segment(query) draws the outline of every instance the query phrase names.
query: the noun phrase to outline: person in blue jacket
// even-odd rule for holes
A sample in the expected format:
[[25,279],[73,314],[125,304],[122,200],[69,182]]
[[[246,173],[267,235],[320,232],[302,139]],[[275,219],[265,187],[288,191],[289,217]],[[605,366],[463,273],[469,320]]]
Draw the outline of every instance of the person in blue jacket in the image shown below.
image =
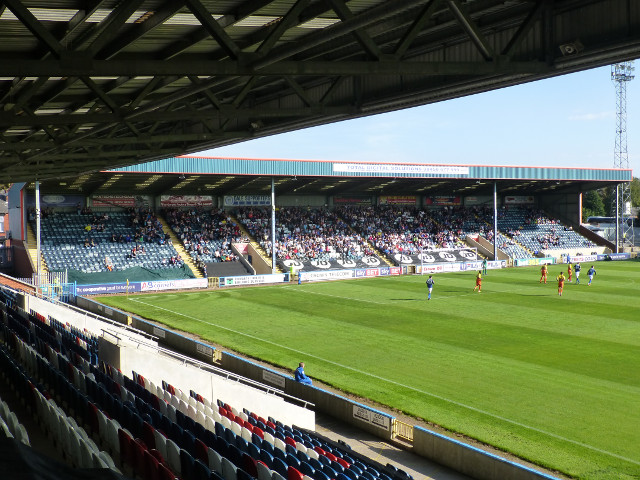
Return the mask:
[[304,372],[304,366],[305,366],[304,362],[300,362],[298,367],[295,372],[295,380],[300,383],[310,385],[312,385],[312,381]]

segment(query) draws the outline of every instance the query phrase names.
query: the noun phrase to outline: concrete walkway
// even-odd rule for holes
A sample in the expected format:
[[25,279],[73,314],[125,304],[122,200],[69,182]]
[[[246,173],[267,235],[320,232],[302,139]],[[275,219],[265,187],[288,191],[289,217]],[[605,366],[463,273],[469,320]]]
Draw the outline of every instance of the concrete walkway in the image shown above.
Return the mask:
[[334,441],[343,441],[355,451],[383,465],[390,463],[398,468],[403,470],[413,476],[414,480],[470,480],[471,478],[417,455],[409,451],[384,441],[377,437],[328,416],[316,413],[316,432]]

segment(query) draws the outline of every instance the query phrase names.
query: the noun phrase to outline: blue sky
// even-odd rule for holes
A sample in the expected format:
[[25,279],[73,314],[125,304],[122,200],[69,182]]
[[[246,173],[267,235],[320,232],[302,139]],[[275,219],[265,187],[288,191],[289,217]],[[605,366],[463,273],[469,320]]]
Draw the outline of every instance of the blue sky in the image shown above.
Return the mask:
[[[226,157],[303,159],[452,164],[508,165],[531,165],[569,167],[611,168],[614,161],[616,107],[615,88],[610,79],[610,66],[424,106],[302,130],[205,151],[201,155]],[[627,83],[627,127],[629,162],[635,177],[640,176],[640,78]]]

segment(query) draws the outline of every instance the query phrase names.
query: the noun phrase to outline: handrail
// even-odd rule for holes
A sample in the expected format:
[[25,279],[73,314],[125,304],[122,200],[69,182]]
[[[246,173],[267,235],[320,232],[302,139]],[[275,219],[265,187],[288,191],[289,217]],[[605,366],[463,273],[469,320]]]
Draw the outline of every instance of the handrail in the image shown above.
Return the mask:
[[[184,363],[217,375],[226,379],[235,381],[239,383],[247,385],[265,392],[288,400],[292,403],[301,405],[305,408],[316,406],[311,402],[289,395],[282,390],[234,373],[216,366],[179,353],[161,346],[146,343],[137,338],[133,338],[123,334],[133,342],[148,348],[154,349],[161,353],[178,360],[182,361],[183,365]],[[108,332],[119,339],[113,332]]]

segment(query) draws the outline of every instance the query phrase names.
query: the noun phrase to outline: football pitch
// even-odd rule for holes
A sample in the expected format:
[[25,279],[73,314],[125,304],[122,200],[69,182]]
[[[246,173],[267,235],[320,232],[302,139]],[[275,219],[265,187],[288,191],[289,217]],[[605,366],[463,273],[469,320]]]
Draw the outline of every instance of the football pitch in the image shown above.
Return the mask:
[[482,293],[473,292],[475,272],[436,274],[432,300],[426,301],[426,276],[385,277],[299,285],[295,284],[182,293],[100,297],[98,301],[162,323],[177,330],[188,331],[239,352],[293,370],[299,361],[306,361],[306,374],[336,387],[424,419],[574,477],[586,479],[640,479],[640,261],[595,263],[597,273],[591,286],[587,286],[587,264],[582,264],[581,285],[565,283],[563,297],[558,297],[556,275],[567,266],[550,266],[548,284],[539,284],[540,267],[491,270],[483,280]]

